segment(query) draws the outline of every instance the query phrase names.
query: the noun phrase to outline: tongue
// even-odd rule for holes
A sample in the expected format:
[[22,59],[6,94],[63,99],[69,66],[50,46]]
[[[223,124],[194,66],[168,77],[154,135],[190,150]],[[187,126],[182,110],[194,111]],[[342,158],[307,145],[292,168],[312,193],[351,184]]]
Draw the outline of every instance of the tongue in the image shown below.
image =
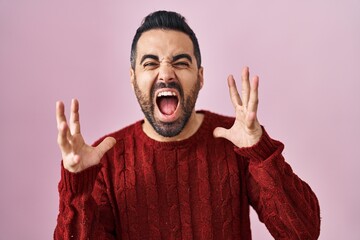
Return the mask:
[[161,97],[159,100],[158,105],[161,112],[166,115],[170,115],[174,113],[176,109],[177,105],[177,98],[175,97]]

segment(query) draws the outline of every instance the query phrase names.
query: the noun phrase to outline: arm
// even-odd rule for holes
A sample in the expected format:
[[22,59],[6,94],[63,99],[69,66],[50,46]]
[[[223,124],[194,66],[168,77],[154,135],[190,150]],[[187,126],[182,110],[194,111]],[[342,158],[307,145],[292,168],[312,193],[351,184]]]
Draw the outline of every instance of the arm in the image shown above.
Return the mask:
[[284,147],[282,143],[271,139],[265,131],[260,140],[255,146],[247,148],[235,148],[235,151],[240,155],[249,159],[249,163],[247,177],[247,188],[249,201],[258,214],[260,221],[264,222],[269,231],[275,239],[317,239],[320,232],[320,213],[318,201],[311,188],[294,173],[289,165],[285,161],[282,152]]
[[72,103],[70,119],[70,128],[68,127],[64,113],[64,108],[63,103],[57,102],[57,120],[59,133],[58,136],[58,142],[63,158],[61,170],[61,179],[59,185],[59,192],[60,198],[59,213],[53,239],[114,239],[113,233],[114,231],[114,221],[110,205],[107,198],[105,185],[103,185],[100,160],[105,153],[115,144],[115,139],[111,138],[105,138],[98,146],[94,147],[85,144],[80,131],[78,108],[78,102],[74,99]]
[[115,239],[114,234],[114,219],[109,202],[108,203],[105,187],[98,175],[101,175],[100,169],[101,165],[91,167],[79,173],[72,173],[61,167],[61,179],[59,185],[59,193],[60,199],[58,219],[54,234],[54,239]]
[[228,82],[230,95],[235,111],[236,116],[233,126],[229,129],[219,127],[214,130],[214,136],[226,138],[236,146],[236,152],[249,160],[247,183],[249,200],[259,215],[260,220],[264,222],[272,235],[277,239],[317,239],[320,229],[319,206],[315,195],[307,184],[299,179],[293,172],[291,168],[285,161],[282,155],[283,144],[270,138],[261,126],[257,119],[258,93],[259,78],[255,75],[252,86],[250,86],[249,75],[249,70],[246,66],[242,73],[242,99],[239,95],[234,78],[229,75]]

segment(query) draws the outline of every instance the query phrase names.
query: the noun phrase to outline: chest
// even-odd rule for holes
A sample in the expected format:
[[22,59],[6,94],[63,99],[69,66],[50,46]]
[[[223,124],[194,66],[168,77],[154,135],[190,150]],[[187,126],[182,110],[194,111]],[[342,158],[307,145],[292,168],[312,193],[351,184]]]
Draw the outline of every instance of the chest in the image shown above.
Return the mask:
[[[166,239],[181,239],[183,234],[189,234],[193,237],[210,230],[204,239],[211,239],[214,234],[234,233],[232,229],[238,229],[238,218],[242,202],[246,199],[244,171],[231,146],[224,144],[219,144],[215,146],[192,146],[188,148],[157,149],[144,146],[139,147],[132,151],[127,151],[116,159],[118,166],[114,166],[111,179],[115,189],[113,203],[117,212],[114,214],[119,217],[122,228],[130,229],[138,229],[133,234],[157,236],[159,234]],[[244,210],[244,214],[247,219],[248,210]],[[245,208],[249,205],[246,201]]]

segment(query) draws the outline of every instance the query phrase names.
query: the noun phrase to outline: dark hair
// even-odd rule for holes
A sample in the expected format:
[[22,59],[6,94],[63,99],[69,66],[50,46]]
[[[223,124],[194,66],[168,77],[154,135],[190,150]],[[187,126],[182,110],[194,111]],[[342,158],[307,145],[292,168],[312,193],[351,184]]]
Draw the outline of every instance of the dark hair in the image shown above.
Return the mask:
[[194,49],[194,53],[197,63],[197,65],[200,69],[201,63],[201,56],[198,41],[194,32],[189,26],[186,21],[185,17],[184,17],[178,13],[169,11],[157,11],[150,14],[143,19],[141,26],[137,30],[132,42],[131,49],[131,53],[130,60],[132,69],[135,69],[137,43],[143,32],[145,32],[153,29],[157,29],[174,30],[182,32],[189,36],[193,44]]

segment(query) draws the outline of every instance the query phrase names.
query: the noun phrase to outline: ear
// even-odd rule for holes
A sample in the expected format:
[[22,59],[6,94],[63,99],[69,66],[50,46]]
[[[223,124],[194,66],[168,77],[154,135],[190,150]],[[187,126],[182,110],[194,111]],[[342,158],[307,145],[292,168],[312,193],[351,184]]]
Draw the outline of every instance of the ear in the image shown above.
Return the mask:
[[130,79],[131,85],[134,91],[134,88],[135,74],[134,70],[131,66],[130,69]]
[[200,90],[203,86],[204,82],[204,74],[203,76],[204,72],[203,74],[204,70],[203,67],[200,67],[198,73],[200,84]]

